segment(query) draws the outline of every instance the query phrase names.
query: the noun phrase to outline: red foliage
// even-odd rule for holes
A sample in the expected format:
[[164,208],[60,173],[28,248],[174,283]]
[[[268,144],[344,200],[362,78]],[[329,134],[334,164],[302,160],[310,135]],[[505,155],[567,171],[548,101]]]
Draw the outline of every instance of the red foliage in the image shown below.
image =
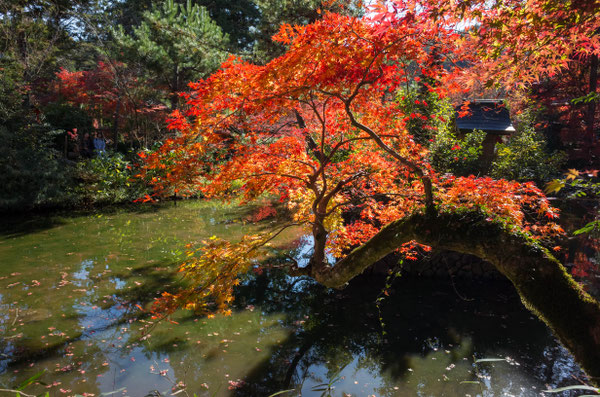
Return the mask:
[[[321,20],[303,27],[284,25],[274,39],[290,47],[285,54],[264,66],[254,65],[232,57],[223,64],[221,70],[204,80],[190,84],[191,91],[187,96],[188,112],[174,112],[168,123],[178,134],[145,159],[145,174],[164,170],[162,177],[154,179],[157,195],[175,186],[182,191],[201,190],[207,197],[228,197],[240,194],[248,201],[265,194],[278,196],[289,207],[295,223],[304,225],[313,236],[315,247],[311,262],[317,265],[326,264],[328,254],[341,258],[348,249],[365,242],[390,222],[433,206],[439,211],[460,211],[463,207],[487,212],[490,222],[504,222],[537,239],[548,238],[562,233],[562,229],[551,221],[558,216],[545,197],[533,184],[471,177],[467,178],[441,177],[429,166],[427,149],[415,142],[405,126],[406,118],[425,117],[419,114],[405,114],[389,96],[411,80],[416,81],[415,71],[436,78],[439,84],[434,87],[421,80],[424,89],[435,90],[440,97],[460,88],[458,77],[464,77],[464,70],[445,68],[440,60],[450,60],[466,48],[465,40],[452,29],[452,24],[441,24],[432,17],[433,8],[417,9],[416,4],[394,1],[406,11],[396,14],[379,5],[371,17],[362,19],[326,13]],[[252,237],[237,245],[221,241],[207,242],[200,257],[181,266],[205,299],[213,293],[220,311],[231,298],[231,289],[239,272],[249,270],[251,262],[244,247],[253,252],[270,238],[264,236]],[[412,242],[399,249],[412,259],[416,246]],[[184,302],[194,294],[187,291],[173,299]]]
[[51,88],[52,95],[48,99],[54,101],[62,100],[85,109],[89,116],[94,119],[94,128],[98,129],[117,123],[124,132],[140,132],[135,130],[140,128],[140,117],[156,120],[164,120],[167,110],[165,106],[147,103],[139,92],[140,87],[144,85],[120,63],[99,61],[95,69],[84,71],[69,71],[63,68],[56,74],[57,80]]
[[116,76],[113,69],[110,65],[103,62],[98,62],[97,68],[89,71],[77,71],[71,72],[63,68],[56,74],[58,80],[55,90],[58,96],[73,104],[85,106],[89,113],[98,118],[110,119],[113,115],[116,109],[117,102],[122,94],[117,87],[116,80]]

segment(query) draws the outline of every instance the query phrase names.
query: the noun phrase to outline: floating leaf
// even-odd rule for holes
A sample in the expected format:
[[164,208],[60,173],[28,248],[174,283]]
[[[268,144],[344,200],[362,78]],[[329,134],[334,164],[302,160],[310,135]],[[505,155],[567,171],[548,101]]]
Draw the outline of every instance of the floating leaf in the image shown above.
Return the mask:
[[481,359],[477,359],[474,361],[475,363],[488,362],[500,362],[502,361],[505,362],[509,361],[503,358],[483,358]]
[[545,393],[559,393],[564,391],[575,390],[580,390],[593,391],[599,393],[600,393],[600,389],[591,386],[583,385],[575,385],[571,386],[567,386],[555,389],[548,390],[542,391]]

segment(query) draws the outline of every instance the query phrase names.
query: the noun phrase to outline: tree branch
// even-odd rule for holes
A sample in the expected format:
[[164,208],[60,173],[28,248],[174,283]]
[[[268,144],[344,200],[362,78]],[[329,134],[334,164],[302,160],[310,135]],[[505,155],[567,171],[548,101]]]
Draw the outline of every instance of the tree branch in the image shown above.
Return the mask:
[[433,196],[433,189],[431,180],[417,164],[405,158],[399,154],[392,148],[385,143],[378,134],[368,127],[357,120],[351,109],[351,102],[348,100],[344,102],[346,111],[351,121],[352,125],[367,133],[377,144],[381,148],[402,164],[406,166],[414,172],[421,180],[424,188],[425,198],[425,203],[427,211],[432,213],[435,212],[435,208]]
[[479,211],[471,211],[464,213],[441,213],[436,215],[417,213],[389,224],[373,237],[334,265],[320,268],[313,272],[315,279],[326,286],[340,288],[371,265],[405,243],[413,240],[434,247],[477,256],[493,264],[497,270],[509,279],[517,290],[525,306],[549,326],[590,376],[600,378],[600,303],[587,294],[574,280],[550,252],[528,236],[500,223],[488,220],[488,215]]

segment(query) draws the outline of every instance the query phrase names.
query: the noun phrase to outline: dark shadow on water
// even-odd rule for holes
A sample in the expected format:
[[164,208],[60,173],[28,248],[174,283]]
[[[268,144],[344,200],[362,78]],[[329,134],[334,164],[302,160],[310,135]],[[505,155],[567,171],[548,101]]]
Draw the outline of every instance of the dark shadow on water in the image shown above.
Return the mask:
[[[234,392],[238,396],[263,396],[302,385],[308,368],[317,365],[327,368],[327,372],[331,377],[358,357],[370,364],[376,372],[389,374],[392,381],[400,382],[409,375],[410,357],[425,357],[432,352],[455,347],[468,342],[472,350],[468,353],[481,359],[481,352],[507,349],[520,359],[521,368],[527,369],[542,383],[552,384],[556,378],[551,346],[559,348],[545,325],[523,307],[516,292],[508,282],[460,282],[453,286],[448,280],[399,279],[381,305],[381,321],[375,303],[385,280],[372,277],[359,278],[343,291],[328,290],[307,280],[291,285],[292,281],[283,274],[271,274],[258,277],[240,288],[237,305],[241,307],[248,304],[260,306],[263,312],[284,312],[287,316],[286,323],[296,331],[271,353],[271,357],[253,369],[245,379],[245,385]],[[456,289],[470,298],[466,301],[457,295]],[[382,331],[382,321],[385,325],[385,335]]]
[[[1,222],[0,227],[0,237],[9,238],[15,238],[30,234],[49,230],[62,225],[68,224],[70,219],[81,217],[97,216],[98,215],[107,216],[121,214],[131,214],[133,218],[136,215],[157,213],[162,210],[180,207],[193,210],[194,203],[210,203],[210,201],[195,199],[183,201],[168,201],[153,203],[129,203],[92,209],[62,210],[49,212],[37,211],[14,213],[0,213]],[[218,224],[226,224],[249,220],[263,204],[252,203],[238,206],[233,205],[220,208],[220,213]],[[276,218],[270,218],[257,224],[259,230],[271,230],[274,225],[284,224],[289,219],[285,217],[286,209],[280,208]]]
[[112,215],[122,213],[129,213],[133,215],[158,212],[162,209],[177,205],[172,202],[152,203],[154,204],[142,203],[138,204],[132,203],[105,207],[97,209],[65,210],[46,212],[38,211],[15,213],[1,213],[2,222],[0,225],[0,237],[11,238],[15,238],[29,234],[48,230],[68,223],[68,219],[96,215]]
[[3,219],[2,226],[0,226],[0,236],[8,238],[15,238],[29,234],[48,230],[66,223],[63,219],[52,216],[45,216],[35,215],[25,216],[21,214],[19,215],[3,215]]
[[163,292],[174,293],[181,285],[181,276],[177,271],[178,267],[178,263],[174,262],[163,262],[159,263],[152,263],[134,267],[131,270],[123,269],[98,277],[98,279],[117,279],[125,281],[131,278],[136,278],[143,277],[143,283],[130,285],[125,289],[120,289],[114,292],[114,297],[119,301],[127,302],[132,305],[136,304],[143,306],[151,302]]
[[[237,290],[234,309],[238,311],[254,306],[264,314],[284,314],[280,324],[290,330],[289,336],[271,349],[267,358],[250,370],[242,386],[231,391],[231,396],[266,396],[279,391],[299,387],[304,381],[310,367],[319,366],[326,369],[327,376],[333,377],[339,370],[351,364],[359,357],[365,367],[377,373],[386,373],[391,382],[401,383],[409,376],[411,361],[415,357],[425,358],[432,353],[448,349],[454,355],[454,349],[461,345],[467,348],[466,356],[481,358],[486,351],[502,351],[511,356],[518,357],[521,368],[540,383],[561,386],[563,373],[582,375],[580,371],[555,366],[555,358],[565,355],[545,325],[523,307],[512,285],[506,281],[460,281],[399,278],[380,305],[381,319],[375,303],[385,282],[384,278],[372,276],[357,277],[346,289],[339,291],[325,288],[308,279],[290,277],[280,271],[266,271],[260,275],[249,275]],[[117,299],[145,305],[164,290],[173,291],[179,286],[177,273],[154,271],[155,267],[173,266],[173,264],[153,264],[134,268],[128,273],[106,275],[123,279],[135,276],[144,276],[144,284],[115,292]],[[175,334],[153,345],[151,350],[165,355],[184,349],[193,356],[194,346]],[[202,358],[192,361],[191,373],[202,373]],[[189,315],[183,322],[193,321],[194,317]],[[207,364],[211,359],[210,352],[204,360]],[[176,372],[176,377],[182,379],[186,376]]]

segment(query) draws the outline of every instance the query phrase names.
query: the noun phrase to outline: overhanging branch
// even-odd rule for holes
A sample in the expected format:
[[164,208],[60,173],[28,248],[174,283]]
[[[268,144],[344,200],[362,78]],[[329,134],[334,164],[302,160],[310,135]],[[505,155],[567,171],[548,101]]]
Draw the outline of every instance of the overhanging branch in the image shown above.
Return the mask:
[[373,237],[334,265],[314,270],[313,275],[317,281],[329,287],[340,288],[371,265],[405,243],[413,240],[434,247],[474,255],[489,262],[512,282],[526,307],[548,325],[590,376],[600,379],[600,303],[587,294],[573,279],[549,251],[526,235],[497,222],[489,221],[487,215],[477,211],[463,213],[417,213],[389,224]]

